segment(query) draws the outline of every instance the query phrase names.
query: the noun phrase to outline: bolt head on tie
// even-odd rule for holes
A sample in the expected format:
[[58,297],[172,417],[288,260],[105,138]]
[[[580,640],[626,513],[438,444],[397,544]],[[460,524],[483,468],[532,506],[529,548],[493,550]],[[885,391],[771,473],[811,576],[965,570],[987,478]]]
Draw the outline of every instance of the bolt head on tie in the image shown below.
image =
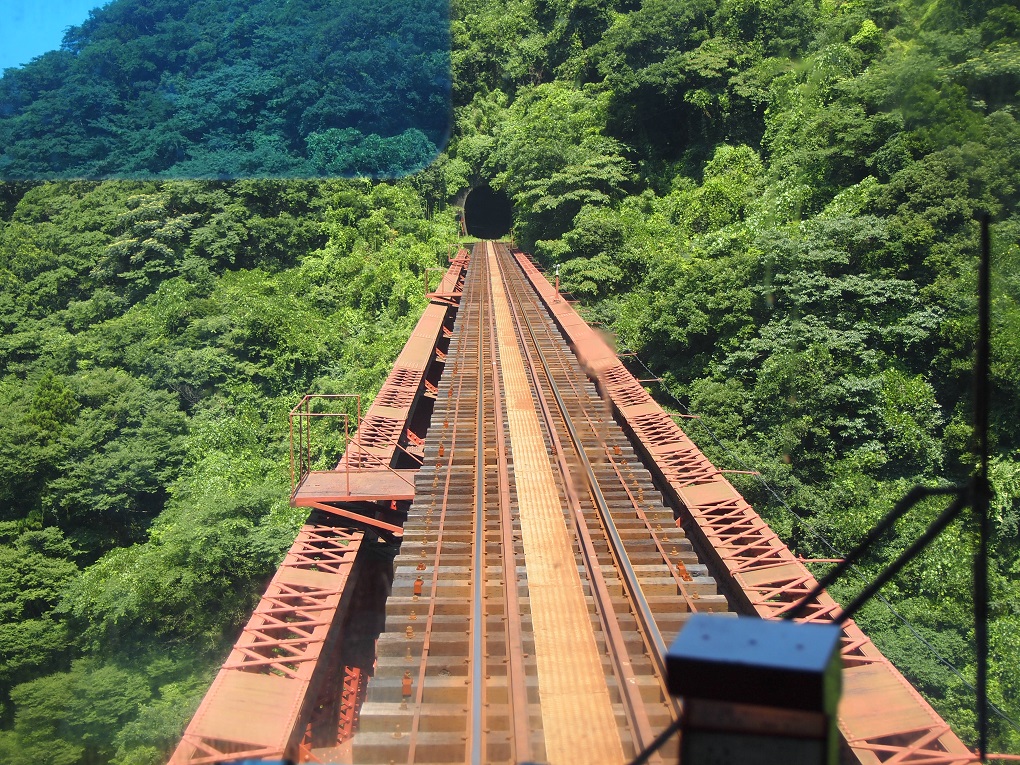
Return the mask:
[[407,639],[413,639],[415,634],[412,626],[408,625],[405,631],[405,635]]

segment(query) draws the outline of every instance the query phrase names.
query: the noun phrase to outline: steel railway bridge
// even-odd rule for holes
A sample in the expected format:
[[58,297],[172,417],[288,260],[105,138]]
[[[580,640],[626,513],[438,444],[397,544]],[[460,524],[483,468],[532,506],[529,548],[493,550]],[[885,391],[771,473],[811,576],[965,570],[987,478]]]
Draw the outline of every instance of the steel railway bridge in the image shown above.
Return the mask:
[[[664,652],[690,613],[711,611],[779,618],[811,590],[816,580],[626,368],[523,253],[488,241],[455,256],[385,384],[366,413],[357,412],[344,455],[334,470],[312,470],[309,442],[322,407],[309,395],[292,411],[293,505],[311,508],[304,526],[192,720],[170,762],[174,765],[222,762],[244,758],[287,758],[301,762],[403,763],[518,762],[622,763],[635,755],[679,715],[678,703],[665,691]],[[845,762],[961,765],[977,759],[853,622],[842,628],[843,692],[838,716]],[[828,622],[839,616],[840,606],[824,594],[811,603],[806,620]],[[661,761],[676,761],[676,745],[661,752]]]

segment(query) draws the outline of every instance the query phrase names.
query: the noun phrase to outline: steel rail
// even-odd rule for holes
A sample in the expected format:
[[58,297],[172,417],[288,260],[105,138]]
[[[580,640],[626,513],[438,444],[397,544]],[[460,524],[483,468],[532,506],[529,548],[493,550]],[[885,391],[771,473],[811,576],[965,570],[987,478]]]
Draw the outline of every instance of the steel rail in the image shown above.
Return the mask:
[[[476,436],[474,528],[474,543],[472,553],[472,597],[471,634],[469,656],[471,670],[469,699],[470,703],[471,725],[468,732],[469,761],[474,765],[481,765],[483,758],[484,723],[484,677],[485,656],[484,649],[485,617],[484,601],[485,593],[485,531],[484,526],[485,496],[484,379],[484,345],[482,338],[486,325],[484,319],[485,309],[492,301],[484,298],[480,303],[478,327],[479,334]],[[482,278],[482,295],[488,295],[488,280]],[[480,258],[484,262],[487,273],[487,258]]]
[[[633,667],[612,601],[579,500],[573,486],[570,470],[555,423],[538,375],[538,368],[525,340],[524,326],[529,321],[514,300],[509,300],[512,316],[543,417],[563,480],[564,491],[571,509],[600,618],[607,641],[613,648],[609,651],[619,685],[621,698],[634,737],[637,751],[644,749],[654,738],[646,709],[636,682]],[[550,387],[563,406],[536,339],[532,332],[532,340],[545,368]],[[501,280],[509,296],[518,294],[509,286],[506,268],[496,258]],[[569,423],[567,412],[562,408],[562,418]]]
[[[698,612],[697,598],[688,590],[687,583],[679,573],[679,566],[675,567],[640,503],[633,493],[620,468],[620,464],[615,458],[604,435],[597,426],[584,402],[584,395],[578,389],[572,374],[564,374],[567,383],[573,391],[576,402],[595,439],[604,452],[607,462],[611,466],[639,520],[644,524],[649,535],[674,581],[689,611],[693,613]],[[546,337],[562,368],[570,370],[570,358],[562,343],[562,336],[554,334],[549,322],[540,322]],[[538,306],[537,299],[533,299],[534,304]],[[607,403],[607,411],[612,406]],[[627,465],[628,472],[633,473]]]
[[639,610],[638,614],[654,652],[653,658],[662,678],[666,673],[665,660],[666,646],[629,558],[601,488],[559,388],[553,377],[548,361],[540,346],[530,319],[522,312],[523,318],[546,376],[571,441],[585,471],[590,491],[595,499],[600,516],[611,542],[612,548],[619,567],[624,576],[633,601]]
[[494,421],[497,459],[497,475],[499,494],[499,513],[502,547],[502,562],[507,623],[507,648],[509,675],[512,758],[514,762],[522,763],[532,759],[530,740],[530,721],[527,692],[527,680],[524,665],[522,631],[519,617],[520,611],[513,537],[513,527],[506,445],[503,420],[503,402],[496,337],[495,311],[489,310],[489,325],[490,368],[494,399]]
[[[639,618],[649,651],[660,679],[666,677],[666,645],[653,613],[628,556],[597,477],[568,411],[545,354],[540,347],[532,325],[525,315],[525,320],[550,383],[550,388],[562,414],[563,420],[589,482],[589,486],[611,544],[613,555],[627,584],[627,589],[637,610],[635,614]],[[521,289],[529,296],[533,292],[524,285]]]
[[453,473],[453,462],[456,452],[456,437],[460,419],[459,415],[461,404],[466,398],[462,395],[465,379],[464,375],[457,375],[457,395],[452,397],[455,401],[451,441],[444,484],[443,497],[433,561],[428,612],[423,637],[423,641],[413,715],[409,732],[410,736],[407,763],[411,765],[415,762],[417,737],[419,730],[427,673],[432,630],[435,621],[439,579],[439,573],[451,480]]

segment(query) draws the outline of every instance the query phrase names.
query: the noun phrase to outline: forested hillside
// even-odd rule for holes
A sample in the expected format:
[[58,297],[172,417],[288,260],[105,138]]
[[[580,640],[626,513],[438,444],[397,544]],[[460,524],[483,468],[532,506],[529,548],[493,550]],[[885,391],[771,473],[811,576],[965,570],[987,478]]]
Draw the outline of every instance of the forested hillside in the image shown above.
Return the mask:
[[47,53],[24,67],[7,70],[0,79],[0,177],[22,179],[307,177],[364,175],[393,177],[427,166],[447,139],[449,106],[449,37],[443,0],[113,0],[94,10],[83,24],[68,29],[61,48]]
[[[420,308],[421,271],[436,263],[456,229],[447,203],[473,184],[488,182],[514,199],[518,241],[560,272],[591,320],[605,323],[664,380],[654,390],[664,403],[703,416],[689,422],[691,435],[721,467],[762,471],[734,481],[800,555],[829,558],[850,548],[913,484],[963,480],[970,470],[970,397],[979,213],[991,214],[994,251],[992,701],[1012,720],[1020,720],[1020,244],[1019,9],[1015,2],[885,0],[453,0],[454,141],[431,169],[396,185],[343,182],[8,184],[0,187],[0,494],[3,607],[0,623],[0,760],[16,763],[158,763],[172,745],[302,516],[286,506],[285,414],[299,392],[375,390]],[[867,631],[966,740],[974,740],[974,660],[970,605],[971,522],[951,528],[860,615]],[[932,502],[903,522],[859,574],[866,577],[904,548],[939,508]],[[995,714],[993,749],[1020,752],[1020,731]],[[836,594],[847,597],[861,584],[852,578]]]
[[423,307],[422,272],[443,262],[456,230],[450,211],[430,217],[413,181],[396,185],[247,181],[234,183],[5,185],[0,239],[0,641],[0,761],[7,763],[155,763],[164,761],[307,513],[288,506],[287,412],[305,391],[371,393],[378,389]]
[[[584,302],[589,320],[604,322],[664,380],[655,390],[665,403],[702,415],[688,429],[720,467],[760,469],[764,480],[739,475],[734,482],[801,555],[828,558],[850,549],[911,485],[963,480],[971,469],[971,394],[979,214],[991,214],[994,246],[994,562],[992,574],[992,701],[1015,722],[993,715],[996,748],[1020,752],[1020,463],[1020,215],[1020,132],[1016,111],[1020,86],[1020,10],[1015,2],[944,0],[696,0],[680,4],[667,0],[459,0],[453,27],[457,134],[444,169],[450,178],[493,179],[515,202],[520,242],[549,264],[560,263],[563,285]],[[974,663],[971,594],[972,523],[953,526],[884,592],[892,606],[876,602],[859,618],[870,634],[965,738],[974,741]],[[864,579],[898,554],[938,512],[933,502],[904,522],[860,573]],[[860,589],[860,577],[837,590],[843,597]]]

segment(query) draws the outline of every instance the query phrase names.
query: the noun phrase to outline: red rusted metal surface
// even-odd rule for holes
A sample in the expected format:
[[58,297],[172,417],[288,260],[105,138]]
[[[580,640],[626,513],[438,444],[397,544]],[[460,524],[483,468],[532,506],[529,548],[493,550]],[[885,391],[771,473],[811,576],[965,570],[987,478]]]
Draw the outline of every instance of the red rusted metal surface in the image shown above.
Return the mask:
[[172,765],[213,763],[244,758],[298,758],[306,724],[318,692],[315,682],[317,661],[334,648],[347,601],[343,596],[355,573],[354,563],[363,535],[361,531],[348,531],[320,525],[304,525],[197,711],[170,761]]
[[[335,676],[334,668],[320,666],[319,658],[330,654],[339,642],[348,584],[355,572],[354,563],[364,532],[323,525],[305,525],[192,720],[171,761],[174,765],[220,762],[244,757],[310,759],[316,713],[321,717],[321,686]],[[360,397],[356,396],[355,431],[352,437],[345,412],[312,412],[313,400],[351,398],[343,395],[305,396],[291,413],[292,504],[319,510],[397,536],[403,529],[384,517],[414,497],[413,470],[398,468],[403,454],[413,456],[421,441],[408,426],[418,403],[428,392],[434,396],[443,361],[436,344],[449,337],[450,300],[434,301],[427,307],[374,402],[362,419]],[[315,417],[343,417],[345,452],[334,471],[312,471],[311,421]],[[449,297],[462,288],[468,253],[460,251],[440,280],[439,292]],[[351,733],[360,700],[340,699],[336,740]],[[358,674],[359,692],[363,697],[365,677]],[[420,456],[411,461],[420,466]]]
[[445,336],[446,325],[451,313],[452,301],[438,298],[459,297],[463,289],[464,273],[469,261],[467,250],[461,250],[444,274],[435,293],[430,293],[431,302],[422,315],[383,386],[359,426],[356,438],[337,466],[337,470],[370,468],[390,465],[397,453],[409,443],[407,425],[413,413],[413,407],[428,388],[426,376],[433,362],[443,363],[441,352],[437,353],[437,342]]
[[292,505],[299,507],[315,507],[314,502],[337,502],[411,500],[414,496],[414,470],[375,468],[367,468],[357,471],[310,471],[292,495]]
[[[766,618],[779,618],[815,586],[815,578],[668,415],[626,369],[606,342],[581,318],[523,253],[513,254],[591,376],[609,398],[621,422],[631,431],[634,442],[650,458],[687,513],[677,522],[699,535],[716,559],[718,569],[727,574],[744,609]],[[839,712],[840,727],[848,746],[861,763],[943,763],[960,765],[974,760],[973,754],[852,621],[845,624],[842,651],[844,659],[844,693]],[[825,593],[812,602],[806,621],[833,621],[842,609]]]
[[[394,468],[400,455],[409,455],[420,465],[420,438],[408,426],[417,404],[423,396],[434,395],[435,382],[428,379],[430,374],[437,380],[441,372],[442,352],[436,347],[450,329],[451,309],[447,303],[433,300],[423,313],[385,382],[362,419],[360,397],[354,436],[345,433],[346,450],[336,467],[337,479],[332,479],[322,471],[311,471],[311,418],[338,414],[310,412],[308,402],[315,398],[338,399],[344,396],[306,396],[291,413],[292,472],[296,474],[291,504],[318,508],[348,518],[355,517],[350,509],[343,510],[339,503],[360,501],[367,494],[373,494],[373,500],[408,499],[409,490],[413,497],[413,482]],[[439,283],[439,290],[449,295],[459,294],[463,284],[463,275],[469,259],[467,252],[462,250],[445,271]],[[380,524],[365,515],[365,522],[389,530],[393,524]],[[388,471],[403,481],[403,487],[384,474]],[[388,487],[393,487],[392,496],[384,496]]]
[[345,666],[342,686],[340,690],[340,705],[337,740],[338,744],[348,741],[356,732],[358,724],[358,717],[367,686],[367,679],[360,668],[356,667]]

